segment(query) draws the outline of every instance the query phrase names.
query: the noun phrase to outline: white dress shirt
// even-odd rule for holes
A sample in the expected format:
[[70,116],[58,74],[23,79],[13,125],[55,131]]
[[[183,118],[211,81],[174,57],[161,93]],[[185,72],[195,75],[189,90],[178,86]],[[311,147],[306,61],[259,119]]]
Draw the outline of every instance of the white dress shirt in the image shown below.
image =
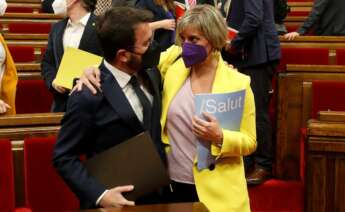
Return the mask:
[[78,48],[80,43],[81,38],[85,29],[85,27],[90,17],[91,13],[87,13],[86,15],[79,20],[73,23],[70,19],[68,21],[64,32],[63,39],[63,46],[65,50],[67,46],[68,47]]
[[[106,68],[110,71],[115,78],[130,104],[136,115],[138,119],[142,122],[143,122],[143,108],[134,90],[132,85],[129,82],[132,76],[128,74],[122,71],[121,71],[104,60],[104,64]],[[143,85],[140,85],[141,89],[142,89],[149,100],[152,105],[153,99],[153,97]],[[99,203],[108,190],[105,190],[99,197],[96,202],[96,205],[99,205]]]

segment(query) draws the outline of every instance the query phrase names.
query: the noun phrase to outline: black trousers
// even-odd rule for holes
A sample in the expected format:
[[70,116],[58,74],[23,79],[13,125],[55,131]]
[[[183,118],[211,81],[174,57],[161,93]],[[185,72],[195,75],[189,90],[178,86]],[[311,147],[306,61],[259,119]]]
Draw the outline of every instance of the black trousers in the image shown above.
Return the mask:
[[272,132],[272,128],[269,117],[269,110],[270,92],[272,88],[271,82],[277,63],[274,63],[267,63],[262,65],[250,67],[243,68],[239,68],[239,72],[250,76],[251,80],[251,88],[253,92],[255,101],[256,115],[256,124],[257,144],[257,148],[255,152],[251,155],[244,158],[246,168],[255,164],[271,172],[272,166],[273,155]]
[[163,189],[163,196],[164,200],[163,202],[167,203],[171,203],[190,202],[198,202],[199,200],[197,194],[195,185],[191,184],[180,183],[178,182],[172,181],[171,184]]

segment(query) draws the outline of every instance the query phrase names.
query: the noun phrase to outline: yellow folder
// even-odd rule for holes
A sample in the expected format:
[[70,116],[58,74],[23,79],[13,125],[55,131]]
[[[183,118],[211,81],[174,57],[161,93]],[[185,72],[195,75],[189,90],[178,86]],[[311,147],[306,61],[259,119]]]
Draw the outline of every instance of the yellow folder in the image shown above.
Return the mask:
[[83,72],[86,68],[94,66],[98,67],[102,61],[102,57],[76,48],[74,48],[69,47],[65,49],[55,80],[53,82],[58,85],[69,89],[72,89],[73,85],[73,80],[81,76]]

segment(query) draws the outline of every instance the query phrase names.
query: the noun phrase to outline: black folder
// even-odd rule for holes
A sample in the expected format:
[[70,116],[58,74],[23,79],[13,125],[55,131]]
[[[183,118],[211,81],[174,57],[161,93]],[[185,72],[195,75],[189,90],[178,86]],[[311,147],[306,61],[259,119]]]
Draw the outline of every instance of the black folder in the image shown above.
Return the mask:
[[104,151],[85,161],[84,165],[88,171],[88,173],[109,189],[117,186],[128,185],[134,185],[134,190],[123,194],[128,200],[135,200],[139,197],[157,190],[161,187],[169,184],[170,180],[165,167],[148,133],[146,132],[140,134]]

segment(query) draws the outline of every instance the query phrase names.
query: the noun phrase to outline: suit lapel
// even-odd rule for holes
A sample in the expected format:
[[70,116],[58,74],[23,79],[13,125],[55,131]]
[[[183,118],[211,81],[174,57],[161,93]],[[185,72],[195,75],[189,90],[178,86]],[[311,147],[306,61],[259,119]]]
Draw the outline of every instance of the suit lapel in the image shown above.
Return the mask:
[[63,53],[64,53],[63,42],[63,37],[64,33],[68,20],[68,18],[64,18],[66,19],[63,19],[62,23],[58,29],[57,30],[56,40],[57,40],[55,48],[56,50],[56,54],[58,58],[58,61],[61,61]]
[[94,40],[93,36],[95,31],[94,27],[96,26],[95,23],[95,14],[94,16],[91,12],[90,18],[89,18],[84,30],[83,34],[80,41],[79,46],[78,48],[83,50],[87,50],[91,47],[88,47],[88,43],[90,45]]
[[118,83],[114,77],[106,67],[105,67],[103,63],[102,63],[100,67],[101,73],[102,83],[101,87],[104,95],[110,104],[111,106],[117,113],[124,122],[137,134],[143,131],[143,127],[141,123],[138,119],[130,104],[127,99]]

